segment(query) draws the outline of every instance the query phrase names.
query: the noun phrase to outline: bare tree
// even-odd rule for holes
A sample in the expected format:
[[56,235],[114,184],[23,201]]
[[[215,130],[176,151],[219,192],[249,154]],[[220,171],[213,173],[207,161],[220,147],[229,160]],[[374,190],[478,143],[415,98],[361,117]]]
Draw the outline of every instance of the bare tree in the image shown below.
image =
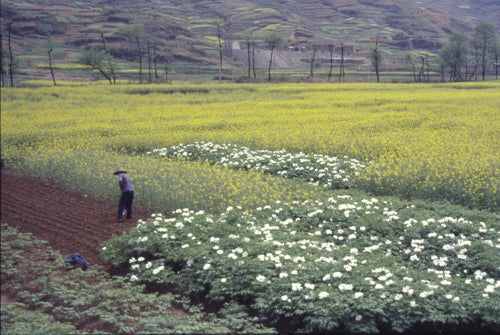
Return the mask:
[[142,24],[135,24],[133,25],[128,27],[124,30],[124,34],[127,36],[130,41],[135,41],[137,45],[138,51],[140,71],[139,74],[139,80],[141,84],[142,82],[142,57],[141,44],[140,40],[141,40],[143,34],[144,28]]
[[314,75],[314,66],[315,58],[317,50],[317,46],[313,44],[313,52],[310,65],[310,72],[311,80],[313,79]]
[[271,52],[270,55],[270,60],[268,70],[268,80],[270,83],[271,79],[271,70],[273,58],[273,53],[276,47],[280,46],[283,42],[283,39],[280,33],[276,31],[269,31],[264,34],[264,40],[266,44],[269,48]]
[[405,63],[409,65],[411,65],[413,76],[414,83],[415,82],[417,82],[416,71],[415,65],[415,61],[412,54],[408,52],[405,56]]
[[494,46],[494,52],[495,64],[494,62],[495,70],[495,79],[498,79],[499,58],[500,54],[500,41],[497,39]]
[[9,23],[8,24],[8,39],[9,59],[9,69],[10,83],[11,87],[14,87],[14,67],[15,69],[14,56],[12,51],[11,38],[11,30],[12,22],[11,22]]
[[157,70],[157,49],[156,45],[153,45],[153,53],[154,71],[154,79],[156,82],[159,78]]
[[329,70],[328,81],[330,81],[332,75],[334,59],[333,57],[334,49],[334,44],[332,44],[329,46],[330,56],[330,63]]
[[341,51],[341,55],[339,71],[339,82],[344,82],[345,76],[345,60],[344,55],[345,47],[343,42],[342,41],[340,47]]
[[482,80],[485,80],[487,63],[488,52],[493,50],[497,38],[495,30],[493,24],[482,21],[474,28],[473,35],[473,40],[475,44],[479,47],[481,63]]
[[429,74],[429,70],[428,63],[427,61],[428,57],[427,53],[423,54],[424,53],[420,53],[419,58],[420,56],[421,65],[420,70],[418,76],[418,81],[423,82],[428,82],[430,81]]
[[6,72],[4,66],[4,58],[3,39],[3,35],[1,31],[0,32],[0,44],[1,48],[0,53],[0,62],[1,80],[1,87],[3,87],[5,86],[6,76]]
[[104,50],[105,54],[105,57],[108,64],[108,68],[110,72],[114,84],[116,84],[116,79],[114,62],[113,62],[106,40],[105,40],[103,31],[101,29],[101,32],[100,32]]
[[[478,78],[478,74],[479,56],[479,45],[475,42],[473,40],[473,45],[475,53],[474,62],[474,66],[470,75],[469,80],[472,80],[472,78],[475,74],[475,79],[477,82]],[[466,69],[466,73],[465,77],[467,81],[467,67]],[[466,53],[466,57],[467,59],[467,55]]]
[[379,47],[379,37],[380,33],[378,33],[376,39],[376,41],[375,46],[370,47],[370,52],[369,56],[371,60],[372,66],[373,66],[376,73],[377,81],[378,82],[380,82],[380,78],[379,73],[383,58],[382,52]]
[[164,68],[165,74],[165,83],[169,84],[168,83],[168,74],[172,71],[172,67],[173,57],[172,57],[169,55],[167,55],[165,59],[165,64]]
[[214,19],[213,21],[212,19],[212,24],[216,26],[217,28],[218,47],[219,53],[219,82],[223,81],[222,80],[222,64],[223,60],[222,53],[221,34],[222,24],[223,23],[222,20],[218,19]]
[[57,85],[56,82],[54,72],[52,65],[52,56],[53,48],[51,44],[51,40],[49,35],[48,40],[49,38],[49,48],[48,52],[49,62],[49,68],[52,78],[55,87]]
[[[248,65],[248,79],[250,79],[251,75],[251,63],[252,65],[251,56],[251,48],[254,47],[255,42],[255,38],[251,32],[247,31],[244,31],[242,35],[243,42],[245,43],[247,47]],[[255,76],[255,72],[254,70],[254,74]]]
[[147,45],[147,49],[148,67],[148,82],[151,83],[152,81],[152,56],[150,43],[148,41]]
[[256,76],[255,59],[255,46],[256,44],[255,39],[252,44],[252,67],[254,80],[256,80]]

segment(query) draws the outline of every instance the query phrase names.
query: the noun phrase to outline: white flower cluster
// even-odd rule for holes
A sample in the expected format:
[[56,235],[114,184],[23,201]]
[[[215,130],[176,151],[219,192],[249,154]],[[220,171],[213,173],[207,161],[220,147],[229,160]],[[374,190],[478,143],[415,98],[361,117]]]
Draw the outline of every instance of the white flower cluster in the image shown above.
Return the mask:
[[[404,210],[396,210],[391,202],[375,199],[355,198],[348,194],[337,194],[324,201],[283,203],[278,203],[257,208],[251,213],[232,207],[217,215],[183,209],[172,212],[177,217],[169,218],[154,213],[151,220],[139,222],[137,233],[129,242],[143,248],[145,244],[157,241],[172,246],[173,252],[190,251],[187,267],[191,267],[195,264],[214,277],[219,285],[237,282],[240,278],[231,278],[231,271],[218,273],[220,264],[226,269],[248,268],[250,261],[254,270],[251,274],[252,285],[258,285],[259,289],[268,285],[289,288],[276,296],[288,304],[297,297],[308,300],[316,299],[321,300],[336,299],[336,290],[360,300],[375,294],[380,298],[414,307],[420,306],[420,299],[432,299],[442,297],[459,304],[461,293],[455,289],[461,286],[478,287],[483,298],[498,294],[499,281],[491,277],[487,272],[479,270],[469,274],[450,265],[466,260],[473,241],[479,241],[490,247],[498,247],[494,242],[494,233],[486,225],[449,217],[419,219],[406,217]],[[130,280],[139,281],[143,272],[147,275],[161,275],[165,264],[145,260],[141,255],[130,258],[129,262],[134,273]],[[225,236],[222,228],[235,215],[241,215],[237,226],[232,225]],[[397,229],[399,236],[382,235],[378,229],[385,227]],[[199,258],[192,258],[196,248],[203,248]],[[369,273],[373,275],[359,278],[359,273]],[[468,225],[467,229],[460,233],[462,225]],[[421,271],[422,278],[415,276],[416,271]],[[399,261],[399,257],[407,259],[407,263]],[[363,217],[362,223],[357,222],[357,217]],[[482,238],[483,234],[490,234],[488,239]],[[154,233],[148,238],[147,231]],[[344,214],[349,210],[349,218]],[[342,218],[337,221],[331,217]]]
[[171,147],[154,149],[146,154],[162,156],[195,159],[237,169],[251,169],[289,178],[302,178],[315,185],[331,189],[349,187],[352,182],[352,176],[357,174],[366,167],[355,159],[332,157],[318,154],[290,153],[283,149],[278,151],[262,150],[252,150],[246,147],[229,144],[217,144],[210,142],[196,142],[188,145],[181,144]]

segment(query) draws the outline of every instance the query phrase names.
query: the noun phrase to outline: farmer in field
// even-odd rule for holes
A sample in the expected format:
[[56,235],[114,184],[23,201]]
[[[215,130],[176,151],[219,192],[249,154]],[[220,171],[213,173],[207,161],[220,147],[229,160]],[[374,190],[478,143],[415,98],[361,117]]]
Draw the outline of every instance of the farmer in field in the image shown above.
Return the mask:
[[126,209],[126,220],[131,219],[132,215],[132,206],[134,195],[134,191],[130,177],[126,174],[127,172],[120,166],[114,173],[114,175],[118,175],[119,184],[121,192],[122,193],[119,201],[118,208],[118,215],[117,217],[118,221],[122,221],[122,218],[124,214],[124,209]]

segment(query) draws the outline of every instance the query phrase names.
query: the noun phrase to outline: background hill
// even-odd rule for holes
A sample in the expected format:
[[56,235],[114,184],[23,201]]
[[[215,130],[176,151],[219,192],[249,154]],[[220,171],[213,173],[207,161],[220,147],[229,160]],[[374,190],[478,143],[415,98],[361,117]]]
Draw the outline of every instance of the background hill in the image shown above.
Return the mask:
[[475,24],[476,24],[483,20],[491,23],[495,25],[497,31],[500,31],[500,1],[496,0],[419,0],[422,4],[430,8],[436,8],[451,14],[458,18],[464,19]]
[[[275,0],[211,0],[94,0],[74,1],[52,0],[2,0],[2,20],[3,48],[6,50],[7,24],[12,22],[12,37],[13,53],[17,56],[19,68],[34,69],[32,75],[36,77],[39,64],[46,64],[49,45],[53,47],[54,62],[72,64],[81,50],[90,45],[102,46],[100,31],[103,32],[112,55],[121,63],[138,62],[136,42],[128,40],[124,30],[134,24],[141,24],[145,28],[141,37],[143,52],[147,54],[147,45],[157,50],[157,60],[161,62],[171,56],[176,67],[182,66],[184,73],[197,72],[203,66],[216,67],[218,63],[216,28],[212,23],[215,18],[222,21],[222,40],[241,40],[243,31],[251,32],[260,42],[265,31],[276,30],[285,38],[287,46],[295,46],[307,49],[314,43],[347,43],[356,45],[357,57],[366,57],[369,46],[373,44],[378,33],[387,58],[394,64],[402,61],[404,53],[413,50],[437,51],[453,31],[470,32],[473,26],[470,22],[456,17],[439,9],[423,7],[425,3],[436,6],[437,1],[391,0]],[[224,69],[241,68],[240,64],[226,57]],[[494,1],[469,1],[489,5]],[[478,18],[479,12],[474,12],[474,18]]]

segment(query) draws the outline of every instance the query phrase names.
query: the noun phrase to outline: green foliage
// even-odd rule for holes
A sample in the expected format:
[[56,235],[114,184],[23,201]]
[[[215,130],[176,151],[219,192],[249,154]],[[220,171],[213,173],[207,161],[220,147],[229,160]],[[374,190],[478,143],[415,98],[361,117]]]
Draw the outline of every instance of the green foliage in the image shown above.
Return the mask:
[[[172,294],[166,293],[161,295],[143,293],[144,286],[131,284],[128,278],[111,277],[97,266],[84,272],[79,269],[67,271],[61,255],[47,247],[47,243],[36,239],[32,234],[21,233],[6,224],[2,224],[2,258],[1,267],[2,289],[2,334],[77,334],[90,332],[95,333],[205,333],[210,334],[231,332],[226,326],[227,321],[213,315],[208,316],[202,313],[200,309],[185,305],[190,312],[172,312],[173,304],[180,305],[181,298]],[[235,316],[234,321],[240,325],[242,330],[263,329]],[[51,262],[47,257],[47,253],[54,253],[56,260]],[[16,303],[3,301],[4,295],[11,301],[15,299]]]
[[439,53],[440,58],[443,62],[443,65],[446,67],[450,74],[450,81],[463,81],[467,79],[463,75],[463,71],[462,67],[466,64],[466,54],[467,50],[465,42],[465,35],[456,33],[450,37],[448,41],[441,49]]
[[112,72],[113,69],[110,62],[110,56],[106,50],[102,50],[98,51],[92,46],[89,48],[81,51],[81,53],[77,61],[81,64],[89,66],[93,71],[99,71],[105,78],[111,82],[111,73],[108,74],[108,72]]
[[[500,266],[497,250],[499,215],[473,211],[463,212],[461,217],[448,216],[457,209],[449,205],[439,210],[428,210],[418,202],[414,204],[391,198],[370,198],[365,194],[347,191],[335,191],[327,198],[311,202],[278,203],[260,208],[251,213],[233,207],[218,215],[179,209],[172,219],[156,213],[148,221],[141,221],[129,234],[107,241],[101,257],[117,263],[128,262],[133,282],[151,282],[161,285],[176,283],[186,292],[205,297],[209,302],[225,305],[220,313],[251,314],[275,323],[287,321],[291,327],[308,332],[331,332],[340,331],[372,333],[386,329],[401,332],[417,327],[422,323],[432,322],[441,327],[453,324],[483,323],[487,330],[497,327],[500,314],[496,306],[499,280],[497,270]],[[114,251],[128,249],[127,254]],[[471,221],[470,216],[482,221]],[[238,322],[229,320],[235,327]]]
[[[2,303],[1,308],[1,324],[2,334],[37,334],[41,335],[45,334],[49,335],[54,334],[81,334],[71,323],[65,322],[60,322],[54,319],[54,317],[48,314],[41,312],[27,310],[25,305],[21,303]],[[39,305],[34,307],[39,307],[43,308],[44,307]]]

